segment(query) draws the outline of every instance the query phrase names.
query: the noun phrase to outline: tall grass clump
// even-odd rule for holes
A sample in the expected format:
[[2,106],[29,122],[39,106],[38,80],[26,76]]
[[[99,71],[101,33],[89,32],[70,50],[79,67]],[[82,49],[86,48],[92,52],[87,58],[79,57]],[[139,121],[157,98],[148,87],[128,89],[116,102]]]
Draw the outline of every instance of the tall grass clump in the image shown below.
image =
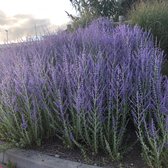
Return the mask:
[[0,56],[1,60],[0,65],[0,137],[11,141],[20,146],[40,145],[46,139],[60,138],[67,147],[78,146],[85,155],[85,150],[90,149],[95,155],[102,151],[109,155],[112,160],[120,159],[125,151],[127,144],[127,139],[130,133],[127,127],[129,121],[134,122],[138,138],[142,146],[144,157],[150,166],[157,165],[162,166],[162,160],[166,157],[167,145],[167,111],[168,107],[167,86],[167,78],[162,76],[160,72],[163,60],[163,52],[155,46],[151,34],[143,31],[137,26],[133,27],[126,25],[122,25],[114,28],[112,24],[108,19],[101,18],[96,20],[88,27],[84,29],[79,29],[72,33],[65,31],[52,36],[45,37],[43,40],[18,44],[2,50]]
[[161,1],[152,1],[142,2],[138,4],[137,5],[131,12],[130,10],[130,17],[131,21],[133,24],[137,24],[142,27],[146,29],[146,30],[150,30],[154,36],[155,37],[156,37],[158,42],[160,42],[160,47],[166,51],[167,53],[168,49],[167,50],[168,42],[168,4],[163,0],[159,0]]
[[[158,45],[164,50],[167,55],[168,55],[168,12],[168,4],[166,0],[154,0],[150,1],[147,1],[139,3],[131,10],[129,14],[129,18],[131,21],[131,23],[135,25],[136,24],[149,31],[150,30],[153,35],[155,40],[157,40]],[[168,74],[168,68],[167,70],[168,60],[167,62],[168,56],[166,56],[165,65],[163,68],[163,72],[164,74]]]

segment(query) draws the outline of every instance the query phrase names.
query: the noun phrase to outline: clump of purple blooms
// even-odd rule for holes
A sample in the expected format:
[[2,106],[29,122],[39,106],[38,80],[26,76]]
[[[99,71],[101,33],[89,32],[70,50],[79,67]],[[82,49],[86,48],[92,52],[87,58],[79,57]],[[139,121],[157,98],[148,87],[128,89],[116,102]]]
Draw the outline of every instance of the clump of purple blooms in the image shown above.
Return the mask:
[[101,150],[109,154],[112,159],[120,159],[126,144],[124,141],[128,136],[129,132],[127,125],[130,119],[134,122],[138,138],[142,146],[144,156],[150,166],[161,166],[161,157],[164,151],[168,142],[168,83],[167,78],[161,75],[161,68],[164,54],[155,46],[151,35],[136,26],[121,25],[117,27],[113,26],[112,22],[104,18],[100,18],[84,29],[79,29],[72,33],[66,31],[50,36],[44,38],[43,40],[18,44],[2,49],[0,56],[0,129],[0,136],[13,142],[20,146],[33,145],[31,144],[40,145],[43,140],[56,136],[62,139],[65,144],[70,147],[76,145],[82,149],[89,147],[96,155]]

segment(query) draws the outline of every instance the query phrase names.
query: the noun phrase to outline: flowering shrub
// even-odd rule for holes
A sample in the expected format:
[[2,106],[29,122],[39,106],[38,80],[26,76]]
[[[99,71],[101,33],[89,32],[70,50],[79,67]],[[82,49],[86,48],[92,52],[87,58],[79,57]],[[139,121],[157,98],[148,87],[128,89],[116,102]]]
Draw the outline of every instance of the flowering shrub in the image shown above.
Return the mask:
[[0,84],[0,118],[1,136],[15,143],[20,146],[34,145],[40,145],[43,139],[56,136],[62,139],[65,144],[69,147],[76,145],[82,149],[88,147],[96,154],[101,150],[107,152],[112,159],[120,159],[126,144],[125,139],[129,133],[127,129],[127,125],[130,118],[134,122],[139,140],[142,145],[143,153],[149,165],[161,165],[160,160],[166,147],[167,141],[167,100],[167,79],[163,77],[160,72],[163,57],[163,53],[154,46],[152,38],[149,33],[143,31],[138,27],[132,27],[124,25],[113,28],[112,23],[106,19],[100,18],[92,23],[88,28],[82,29],[78,29],[75,33],[61,32],[56,35],[47,37],[43,40],[34,42],[21,44],[2,50],[0,55],[1,59]]
[[168,90],[168,86],[167,79],[161,75],[161,62],[162,64],[161,56],[157,50],[149,51],[142,50],[138,55],[138,57],[145,57],[148,59],[141,60],[137,66],[135,70],[135,79],[134,77],[135,82],[133,87],[134,89],[134,93],[131,98],[132,114],[135,125],[137,129],[137,135],[140,142],[142,146],[143,155],[145,159],[150,167],[162,167],[162,155],[166,149],[167,139],[168,141],[167,122],[167,116]]

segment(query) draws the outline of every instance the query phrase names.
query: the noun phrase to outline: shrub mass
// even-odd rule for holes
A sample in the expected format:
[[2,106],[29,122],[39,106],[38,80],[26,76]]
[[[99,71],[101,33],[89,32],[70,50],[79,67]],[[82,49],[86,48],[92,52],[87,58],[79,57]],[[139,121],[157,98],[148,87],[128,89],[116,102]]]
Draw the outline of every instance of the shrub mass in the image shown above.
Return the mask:
[[137,26],[133,27],[126,25],[122,25],[115,28],[109,20],[104,18],[100,18],[92,23],[88,28],[78,30],[72,33],[65,31],[52,36],[45,37],[43,40],[12,45],[3,49],[0,54],[0,128],[0,137],[10,141],[20,146],[40,145],[44,139],[56,137],[60,138],[69,147],[78,146],[83,152],[88,148],[96,154],[100,151],[106,152],[114,160],[119,159],[122,157],[129,133],[127,126],[130,119],[134,123],[137,136],[141,144],[144,157],[149,165],[157,167],[163,165],[162,161],[167,151],[168,129],[168,85],[167,78],[161,75],[161,68],[163,56],[163,52],[155,46],[150,33],[144,32]]

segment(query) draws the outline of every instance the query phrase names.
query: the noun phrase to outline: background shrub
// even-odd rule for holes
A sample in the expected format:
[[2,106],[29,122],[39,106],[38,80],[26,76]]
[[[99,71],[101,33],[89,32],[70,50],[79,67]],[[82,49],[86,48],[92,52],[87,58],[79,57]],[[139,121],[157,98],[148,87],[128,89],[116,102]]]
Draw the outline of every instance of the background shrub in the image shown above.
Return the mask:
[[136,2],[140,0],[137,0],[96,0],[70,0],[71,3],[77,12],[78,16],[73,16],[73,15],[66,12],[68,15],[72,20],[72,28],[75,30],[80,27],[84,27],[88,26],[91,22],[97,18],[101,17],[105,17],[115,21],[119,21],[118,20],[119,15],[123,15],[126,16],[128,12],[135,3]]
[[153,40],[150,33],[142,31],[138,26],[133,27],[124,25],[114,28],[109,20],[104,18],[99,18],[93,22],[90,26],[84,29],[79,29],[72,33],[65,31],[53,36],[49,36],[40,41],[30,42],[15,45],[3,49],[0,55],[1,59],[0,66],[0,125],[2,138],[9,140],[20,146],[40,145],[43,140],[47,138],[51,139],[56,136],[60,138],[66,146],[70,147],[77,146],[83,151],[88,148],[96,155],[100,150],[108,154],[112,160],[120,159],[127,144],[126,140],[130,132],[127,129],[128,120],[133,120],[135,125],[137,134],[143,149],[143,153],[149,165],[159,166],[163,163],[159,161],[165,155],[167,139],[167,111],[168,107],[167,84],[167,79],[161,75],[161,70],[163,54],[154,44]]
[[[160,1],[155,0],[151,0],[149,1],[142,1],[141,3],[137,3],[136,7],[130,11],[129,18],[131,22],[135,25],[136,24],[140,26],[146,30],[151,31],[151,32],[153,35],[155,40],[157,40],[158,45],[164,50],[167,55],[168,53],[168,5],[167,1],[163,0],[158,0]],[[166,56],[165,65],[163,68],[163,72],[164,74],[168,74],[168,70],[167,65],[168,67],[168,60],[167,62],[168,56]]]

